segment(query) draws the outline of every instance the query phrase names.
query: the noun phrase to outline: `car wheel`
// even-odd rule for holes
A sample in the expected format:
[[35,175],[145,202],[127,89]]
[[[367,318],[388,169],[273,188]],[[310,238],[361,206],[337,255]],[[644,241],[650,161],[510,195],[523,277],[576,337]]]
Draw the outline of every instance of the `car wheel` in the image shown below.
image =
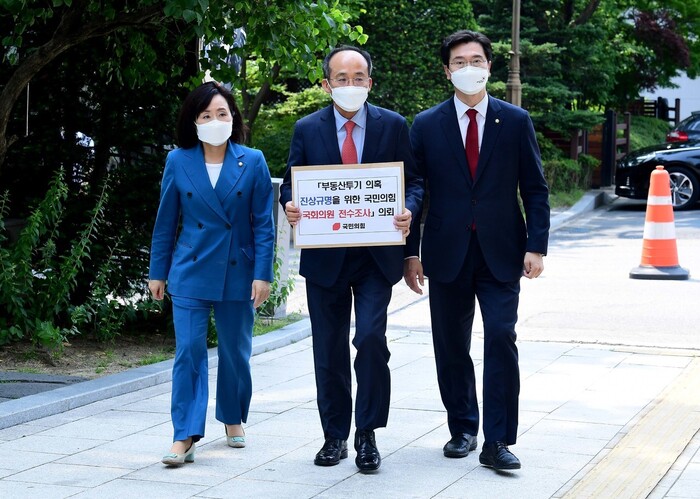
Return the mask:
[[680,211],[688,209],[695,205],[700,195],[700,185],[695,175],[689,169],[682,167],[672,167],[667,169],[670,177],[670,184],[672,205],[674,210]]

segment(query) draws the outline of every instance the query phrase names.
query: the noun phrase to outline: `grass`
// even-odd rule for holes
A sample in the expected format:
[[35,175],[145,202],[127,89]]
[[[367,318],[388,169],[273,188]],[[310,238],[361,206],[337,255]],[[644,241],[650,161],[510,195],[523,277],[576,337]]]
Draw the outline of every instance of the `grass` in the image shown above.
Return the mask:
[[666,134],[671,128],[667,122],[655,118],[640,116],[632,116],[631,120],[630,137],[630,150],[635,150],[647,146],[665,142]]
[[101,358],[95,370],[95,374],[100,374],[105,371],[107,367],[111,364],[114,358],[114,350],[108,349],[103,352],[103,358]]
[[579,201],[585,192],[583,189],[573,189],[573,190],[562,192],[550,193],[549,201],[551,208],[567,208],[572,206]]
[[173,354],[172,350],[168,349],[169,350],[156,353],[152,354],[145,357],[138,362],[138,366],[144,366],[153,364],[172,359],[173,358]]
[[298,321],[301,320],[301,315],[297,313],[292,313],[280,319],[257,317],[253,329],[253,336],[259,336],[278,329]]
[[38,369],[34,368],[22,368],[17,370],[19,372],[27,374],[39,374],[42,372]]

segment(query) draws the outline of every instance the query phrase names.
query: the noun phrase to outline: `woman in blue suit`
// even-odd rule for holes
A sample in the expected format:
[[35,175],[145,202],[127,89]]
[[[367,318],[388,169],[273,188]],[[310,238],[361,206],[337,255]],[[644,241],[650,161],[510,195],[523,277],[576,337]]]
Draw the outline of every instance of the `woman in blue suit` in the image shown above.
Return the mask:
[[232,94],[216,82],[208,82],[195,89],[184,101],[177,124],[178,148],[168,154],[162,181],[160,203],[153,233],[149,277],[149,287],[155,300],[162,300],[166,287],[172,299],[176,346],[172,380],[171,414],[174,430],[174,441],[170,452],[161,461],[169,466],[194,461],[195,444],[204,434],[208,398],[207,329],[211,308],[214,312],[218,339],[218,371],[216,401],[216,419],[224,423],[228,446],[245,447],[242,423],[246,422],[252,391],[250,364],[254,310],[269,297],[273,271],[274,224],[272,216],[273,190],[267,164],[261,152],[241,145],[245,138],[245,126]]

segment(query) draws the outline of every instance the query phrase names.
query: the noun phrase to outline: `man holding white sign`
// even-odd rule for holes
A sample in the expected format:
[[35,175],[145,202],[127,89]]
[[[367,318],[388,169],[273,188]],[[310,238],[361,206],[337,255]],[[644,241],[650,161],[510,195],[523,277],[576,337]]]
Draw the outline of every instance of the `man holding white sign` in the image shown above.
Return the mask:
[[[349,337],[352,301],[355,300],[355,333],[353,344],[357,350],[354,366],[357,380],[357,394],[355,404],[355,432],[356,466],[364,473],[376,471],[382,462],[376,445],[374,430],[386,426],[390,400],[389,352],[386,339],[387,310],[393,286],[403,275],[404,245],[357,245],[347,243],[340,246],[329,241],[328,247],[305,248],[301,251],[300,274],[306,278],[307,299],[312,328],[317,400],[325,441],[313,462],[320,466],[333,466],[348,455],[347,446],[352,416],[351,377]],[[323,88],[333,98],[333,104],[298,121],[295,127],[285,176],[279,199],[292,226],[307,222],[300,207],[293,202],[292,167],[345,164],[350,169],[377,163],[403,163],[404,201],[402,212],[393,215],[393,224],[404,240],[410,229],[412,213],[417,213],[422,200],[423,188],[411,150],[406,120],[397,113],[365,103],[372,84],[370,54],[352,46],[341,46],[331,51],[325,58]]]

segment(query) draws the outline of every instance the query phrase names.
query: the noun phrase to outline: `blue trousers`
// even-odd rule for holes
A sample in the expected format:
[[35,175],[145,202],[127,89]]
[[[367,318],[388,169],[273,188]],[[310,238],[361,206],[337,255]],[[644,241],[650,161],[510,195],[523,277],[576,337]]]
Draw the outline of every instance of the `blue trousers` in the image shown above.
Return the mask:
[[172,296],[174,325],[176,338],[176,349],[172,379],[171,414],[174,431],[174,441],[192,438],[197,441],[204,436],[208,398],[208,357],[206,341],[210,312],[213,307],[218,339],[218,361],[216,403],[216,419],[225,424],[239,424],[246,421],[252,393],[252,382],[250,370],[250,359],[252,351],[252,335],[254,312],[251,301],[227,301],[219,302]]

